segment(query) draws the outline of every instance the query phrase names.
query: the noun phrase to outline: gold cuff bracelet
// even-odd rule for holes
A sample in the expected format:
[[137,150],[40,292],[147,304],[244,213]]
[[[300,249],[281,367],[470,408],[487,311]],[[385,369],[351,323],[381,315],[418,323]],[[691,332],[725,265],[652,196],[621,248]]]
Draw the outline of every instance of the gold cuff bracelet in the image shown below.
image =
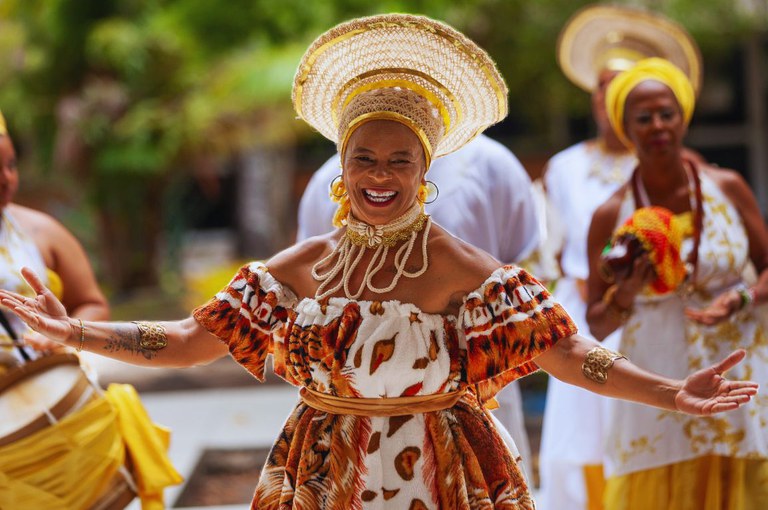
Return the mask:
[[585,357],[582,367],[582,372],[585,377],[599,384],[604,384],[607,380],[607,373],[617,359],[628,359],[623,355],[600,346],[590,349]]
[[167,341],[166,330],[164,326],[158,323],[133,321],[133,323],[137,325],[140,337],[140,348],[156,351],[165,348],[167,345]]

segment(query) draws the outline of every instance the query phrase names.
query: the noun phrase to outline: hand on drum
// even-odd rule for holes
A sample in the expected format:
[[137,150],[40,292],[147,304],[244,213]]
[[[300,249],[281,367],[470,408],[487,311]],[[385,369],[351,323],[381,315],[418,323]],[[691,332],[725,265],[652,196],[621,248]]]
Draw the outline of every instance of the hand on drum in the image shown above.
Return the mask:
[[722,361],[712,366],[693,373],[685,379],[683,385],[675,396],[675,405],[678,411],[696,415],[709,415],[735,409],[751,400],[757,393],[758,387],[757,383],[749,381],[734,381],[725,379],[722,374],[736,365],[746,357],[746,350],[740,349],[733,352]]
[[26,297],[16,293],[0,289],[0,302],[19,316],[30,328],[51,340],[63,343],[73,335],[73,326],[64,306],[42,282],[35,272],[25,267],[20,271],[25,280],[35,292],[35,298]]

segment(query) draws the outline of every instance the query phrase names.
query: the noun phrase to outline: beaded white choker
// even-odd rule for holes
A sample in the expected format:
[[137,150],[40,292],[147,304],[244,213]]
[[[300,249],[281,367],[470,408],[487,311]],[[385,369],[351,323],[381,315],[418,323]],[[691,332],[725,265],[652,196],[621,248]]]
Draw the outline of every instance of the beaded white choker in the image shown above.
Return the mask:
[[[332,252],[313,266],[312,275],[314,279],[321,282],[315,294],[315,299],[322,299],[338,291],[343,288],[345,296],[350,299],[358,299],[366,288],[372,292],[380,294],[393,290],[401,277],[416,278],[428,269],[427,243],[432,219],[427,215],[422,213],[417,203],[410,210],[386,225],[369,225],[354,218],[350,212],[347,222],[346,231]],[[390,285],[384,288],[375,287],[371,281],[384,265],[390,248],[403,241],[407,241],[397,251],[394,258],[396,273]],[[355,293],[351,292],[349,281],[367,248],[375,249],[363,276],[363,281]],[[419,232],[424,229],[422,244],[423,267],[415,272],[409,272],[405,269]],[[326,272],[320,273],[321,267],[330,267]]]

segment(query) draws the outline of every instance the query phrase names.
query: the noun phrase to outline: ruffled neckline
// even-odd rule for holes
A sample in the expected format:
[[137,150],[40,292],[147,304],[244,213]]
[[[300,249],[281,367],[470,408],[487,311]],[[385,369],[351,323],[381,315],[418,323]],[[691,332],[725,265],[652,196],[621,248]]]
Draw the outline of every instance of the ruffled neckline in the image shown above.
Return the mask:
[[361,309],[381,304],[383,311],[399,316],[410,317],[412,313],[437,318],[455,321],[464,314],[466,305],[469,300],[475,298],[482,300],[486,286],[495,282],[502,282],[502,275],[510,270],[512,266],[502,266],[496,269],[484,280],[480,286],[466,294],[463,298],[458,313],[454,314],[445,314],[425,312],[420,307],[413,303],[394,299],[376,300],[351,299],[341,296],[332,296],[319,301],[314,297],[306,297],[299,299],[292,290],[282,284],[269,273],[268,267],[264,264],[264,277],[262,288],[268,291],[275,291],[280,303],[290,303],[296,312],[305,315],[335,315],[328,312],[328,308],[339,312],[352,303],[359,305]]

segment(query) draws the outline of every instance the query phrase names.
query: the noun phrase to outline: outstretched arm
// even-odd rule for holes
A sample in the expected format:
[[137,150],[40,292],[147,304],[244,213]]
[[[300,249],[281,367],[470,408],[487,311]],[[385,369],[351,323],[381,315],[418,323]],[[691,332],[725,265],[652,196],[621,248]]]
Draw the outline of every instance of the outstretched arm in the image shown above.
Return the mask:
[[[535,359],[536,363],[547,372],[565,382],[579,386],[602,395],[641,403],[665,409],[673,410],[695,415],[707,415],[735,409],[748,402],[757,392],[757,384],[749,381],[732,381],[722,377],[725,372],[740,362],[747,355],[743,349],[735,351],[719,363],[695,372],[683,380],[667,378],[642,369],[623,357],[611,360],[615,356],[588,354],[595,348],[601,348],[600,343],[575,335],[561,340],[551,349]],[[583,368],[588,357],[594,362],[587,361],[586,366],[607,377],[602,383],[596,381],[599,377],[585,375]],[[607,368],[600,368],[600,361],[604,361]]]
[[30,269],[24,268],[21,273],[35,292],[36,298],[29,298],[8,291],[0,290],[0,302],[17,314],[35,331],[59,343],[137,365],[160,367],[183,367],[209,363],[227,354],[227,347],[214,336],[209,333],[191,317],[180,321],[151,323],[91,322],[69,317],[64,306]]

